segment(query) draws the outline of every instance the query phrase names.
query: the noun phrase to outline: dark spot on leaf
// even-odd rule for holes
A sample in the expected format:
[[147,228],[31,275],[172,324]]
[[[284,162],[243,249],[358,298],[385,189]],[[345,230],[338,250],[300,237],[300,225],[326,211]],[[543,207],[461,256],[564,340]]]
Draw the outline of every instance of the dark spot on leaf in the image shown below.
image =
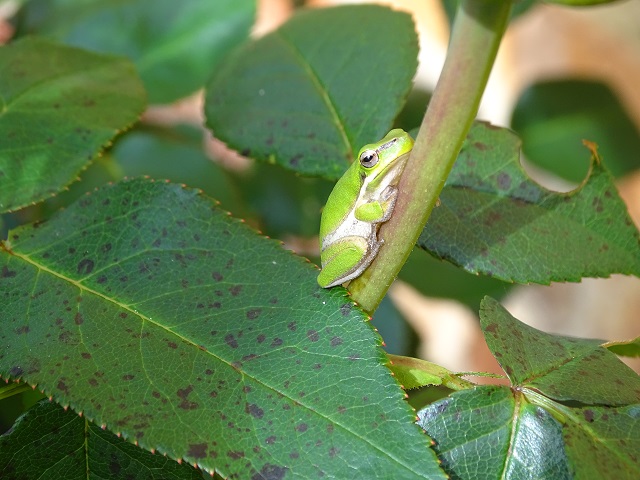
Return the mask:
[[354,306],[350,303],[345,303],[340,307],[340,311],[342,316],[348,316],[350,313],[353,307]]
[[309,330],[307,333],[307,338],[312,342],[317,342],[319,339],[319,335],[317,331],[315,330]]
[[212,278],[217,281],[219,282],[220,281],[224,278],[222,274],[216,271],[212,273]]
[[261,313],[261,309],[251,309],[246,313],[246,317],[251,320],[253,320],[259,317]]
[[107,277],[105,275],[101,275],[97,280],[97,283],[100,284],[105,283],[107,281]]
[[274,435],[270,436],[265,439],[265,443],[269,445],[270,445],[274,444],[276,440],[276,436],[272,436]]
[[343,342],[342,338],[337,336],[336,336],[331,339],[330,344],[333,348],[334,347],[341,345]]
[[111,454],[108,469],[109,467],[109,471],[114,478],[119,477],[121,472],[121,466],[119,462],[118,458],[115,454]]
[[88,259],[83,259],[78,263],[77,268],[77,273],[79,274],[83,274],[87,275],[91,273],[94,268],[94,263],[92,260]]
[[498,326],[496,323],[491,323],[493,324],[489,324],[484,330],[490,333],[496,333]]
[[190,410],[197,409],[199,405],[195,402],[188,401],[188,397],[193,390],[193,386],[189,385],[186,389],[178,389],[177,395],[182,401],[178,406],[185,410]]
[[338,413],[342,414],[346,413],[347,410],[345,406],[340,405],[340,406],[337,407]]
[[594,420],[594,413],[592,410],[586,409],[588,410],[584,410],[583,414],[586,421],[590,423],[592,423]]
[[127,374],[122,377],[123,380],[128,381],[129,381],[135,378],[135,376],[131,374]]
[[257,342],[259,343],[263,343],[265,341],[266,337],[264,334],[259,334],[257,338]]
[[3,278],[11,278],[16,276],[18,272],[10,270],[7,268],[9,267],[3,266],[2,270],[0,273],[0,277]]
[[340,451],[340,450],[335,447],[331,447],[329,450],[329,456],[332,458],[336,456]]
[[510,175],[504,172],[500,172],[497,177],[497,181],[498,187],[502,190],[509,190],[511,186],[511,179]]
[[66,394],[70,393],[69,392],[68,386],[66,385],[64,381],[60,380],[57,385],[58,390],[59,390],[65,393]]
[[322,368],[322,365],[318,363],[317,363],[313,365],[313,369],[318,369],[318,370]]
[[301,154],[296,154],[289,160],[289,164],[294,167],[296,167],[299,165],[300,161],[303,157],[303,155]]
[[22,375],[23,374],[23,370],[22,368],[18,366],[13,366],[9,371],[10,376],[14,377],[18,377]]
[[92,357],[92,355],[91,354],[87,352],[82,352],[84,353],[81,353],[82,358],[87,359],[91,359]]
[[308,427],[309,426],[305,423],[299,423],[295,428],[295,430],[302,433],[303,432],[307,431]]
[[297,330],[297,326],[296,322],[290,322],[287,326],[287,328],[291,331],[295,331]]
[[245,412],[258,419],[262,418],[264,415],[264,411],[260,407],[255,404],[249,404],[247,403],[245,407]]
[[603,202],[601,198],[597,197],[595,197],[592,202],[592,205],[597,213],[601,213],[604,209]]
[[172,349],[177,349],[178,347],[178,346],[175,342],[171,342],[171,341],[167,343],[168,347]]
[[476,142],[472,145],[478,150],[483,151],[487,149],[488,147],[487,145],[481,142]]
[[91,377],[88,381],[89,384],[93,387],[97,387],[98,385],[98,381],[96,379],[92,378]]
[[229,451],[228,453],[227,451],[227,456],[234,460],[238,459],[243,458],[245,457],[245,453],[242,451]]
[[16,334],[20,335],[29,333],[30,329],[29,326],[25,325],[16,329]]
[[260,471],[254,474],[251,478],[251,480],[282,480],[285,476],[287,471],[287,467],[280,466],[271,464],[265,464]]
[[232,348],[238,348],[238,343],[233,334],[227,334],[224,339],[226,344],[228,345]]
[[198,444],[190,444],[187,452],[187,456],[197,459],[206,458],[207,456],[207,443],[200,443]]
[[282,345],[283,344],[283,340],[279,338],[275,337],[277,338],[274,338],[271,344],[271,347],[277,347]]
[[121,312],[119,315],[119,317],[123,319],[128,317],[128,314],[125,312]]
[[493,210],[489,212],[488,212],[487,216],[484,222],[483,222],[486,226],[491,227],[495,226],[496,224],[502,220],[502,214],[497,211]]
[[233,297],[237,296],[241,293],[242,289],[242,285],[236,285],[230,288],[229,287],[229,291]]
[[77,325],[81,325],[84,323],[84,319],[82,314],[79,312],[77,312],[74,318],[74,323]]

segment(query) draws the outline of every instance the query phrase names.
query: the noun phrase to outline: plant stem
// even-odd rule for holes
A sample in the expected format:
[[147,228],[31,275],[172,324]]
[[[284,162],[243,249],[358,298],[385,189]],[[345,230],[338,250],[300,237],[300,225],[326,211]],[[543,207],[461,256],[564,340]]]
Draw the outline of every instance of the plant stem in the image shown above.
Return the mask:
[[378,256],[369,268],[348,286],[353,298],[366,312],[373,313],[402,267],[419,237],[436,202],[478,110],[479,104],[508,21],[511,2],[506,0],[464,0],[461,4],[456,15],[446,61],[419,131],[418,136],[399,185],[399,193],[393,215],[380,229],[380,237],[386,241]]

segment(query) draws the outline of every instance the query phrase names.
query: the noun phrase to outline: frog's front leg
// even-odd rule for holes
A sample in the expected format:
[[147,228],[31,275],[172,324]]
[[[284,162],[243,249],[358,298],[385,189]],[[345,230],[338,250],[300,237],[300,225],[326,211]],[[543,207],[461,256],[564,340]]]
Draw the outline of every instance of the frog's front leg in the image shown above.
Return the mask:
[[381,223],[387,221],[390,217],[393,211],[397,197],[398,191],[396,187],[392,186],[387,186],[378,199],[364,203],[356,207],[355,212],[356,219],[370,223]]
[[358,236],[348,236],[340,239],[325,248],[322,253],[322,269],[318,277],[318,283],[321,287],[326,288],[341,284],[360,275],[371,262],[369,259],[372,245],[365,238]]

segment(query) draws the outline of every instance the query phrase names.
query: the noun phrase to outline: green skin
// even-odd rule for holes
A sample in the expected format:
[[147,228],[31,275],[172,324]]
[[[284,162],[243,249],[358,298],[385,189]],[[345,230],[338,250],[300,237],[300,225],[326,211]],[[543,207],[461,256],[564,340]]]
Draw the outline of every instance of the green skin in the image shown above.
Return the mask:
[[320,229],[322,270],[318,277],[318,283],[323,289],[344,283],[361,275],[374,259],[383,243],[377,236],[380,224],[388,220],[393,212],[397,195],[397,185],[414,142],[406,132],[400,129],[393,129],[379,142],[366,145],[360,150],[357,161],[352,164],[336,184],[328,199],[322,214]]

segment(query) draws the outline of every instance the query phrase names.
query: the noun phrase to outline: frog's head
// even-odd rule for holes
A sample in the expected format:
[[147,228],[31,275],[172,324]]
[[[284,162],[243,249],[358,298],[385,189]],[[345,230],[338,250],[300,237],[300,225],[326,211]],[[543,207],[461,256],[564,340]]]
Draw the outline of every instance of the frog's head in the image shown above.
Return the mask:
[[378,142],[366,145],[361,149],[358,155],[359,169],[360,173],[363,178],[367,178],[370,182],[377,178],[382,178],[391,167],[397,166],[405,161],[414,144],[413,139],[403,129],[393,129],[382,139]]

